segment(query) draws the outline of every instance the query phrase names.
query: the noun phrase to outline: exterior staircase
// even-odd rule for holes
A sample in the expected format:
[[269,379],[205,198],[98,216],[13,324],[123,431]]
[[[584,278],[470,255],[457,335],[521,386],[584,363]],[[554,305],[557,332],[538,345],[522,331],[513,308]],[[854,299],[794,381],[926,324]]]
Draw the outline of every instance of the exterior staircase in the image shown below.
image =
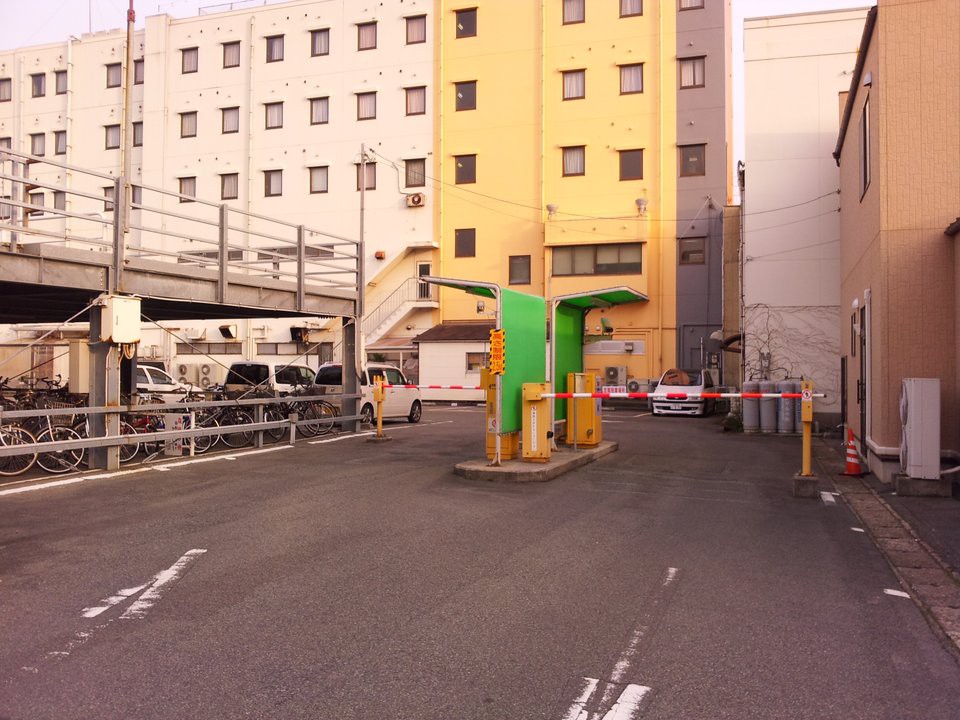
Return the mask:
[[412,311],[419,308],[427,308],[431,309],[439,307],[438,288],[434,285],[420,282],[415,276],[407,279],[374,309],[366,314],[361,323],[361,331],[368,346],[374,344],[383,337]]

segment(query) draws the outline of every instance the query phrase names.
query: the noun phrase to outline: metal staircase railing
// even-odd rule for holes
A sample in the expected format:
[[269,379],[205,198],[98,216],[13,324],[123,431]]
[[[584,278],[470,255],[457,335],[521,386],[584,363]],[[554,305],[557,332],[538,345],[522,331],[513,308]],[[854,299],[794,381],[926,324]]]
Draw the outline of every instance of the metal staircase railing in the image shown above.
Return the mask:
[[420,302],[437,302],[437,290],[435,285],[423,283],[414,277],[407,279],[401,284],[373,310],[364,317],[361,324],[361,330],[364,336],[368,336],[376,330],[392,315],[407,303]]

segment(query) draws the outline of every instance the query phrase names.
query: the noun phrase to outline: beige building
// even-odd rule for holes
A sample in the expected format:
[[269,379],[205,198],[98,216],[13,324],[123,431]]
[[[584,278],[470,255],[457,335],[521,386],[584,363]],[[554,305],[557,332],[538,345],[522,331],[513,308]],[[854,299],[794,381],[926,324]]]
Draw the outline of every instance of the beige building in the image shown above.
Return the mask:
[[899,468],[898,458],[901,439],[900,391],[903,378],[939,378],[941,450],[949,456],[960,450],[960,422],[958,418],[958,258],[955,237],[947,234],[960,209],[960,117],[956,110],[960,97],[960,4],[953,0],[882,0],[868,15],[834,154],[840,168],[841,210],[841,350],[845,368],[845,414],[871,470],[888,480]]

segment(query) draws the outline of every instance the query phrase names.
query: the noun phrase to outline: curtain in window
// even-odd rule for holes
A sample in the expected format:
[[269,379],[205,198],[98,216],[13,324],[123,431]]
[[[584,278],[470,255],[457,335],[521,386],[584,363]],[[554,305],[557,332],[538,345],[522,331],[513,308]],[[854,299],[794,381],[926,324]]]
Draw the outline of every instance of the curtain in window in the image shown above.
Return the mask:
[[278,128],[283,126],[283,103],[272,103],[265,106],[266,118],[266,128]]
[[0,102],[7,102],[12,100],[12,81],[9,79],[0,79]]
[[358,119],[371,119],[376,117],[376,92],[362,93],[357,95],[358,107]]
[[122,65],[118,63],[116,64],[111,64],[107,66],[107,82],[106,80],[107,87],[119,87],[122,82]]
[[314,167],[310,168],[310,192],[315,193],[328,191],[328,167],[322,166],[320,167]]
[[134,60],[134,84],[144,84],[144,59]]
[[405,184],[409,187],[420,187],[425,185],[425,160],[421,159],[405,160]]
[[426,95],[425,88],[421,87],[415,88],[406,88],[406,115],[425,114]]
[[579,147],[573,147],[563,148],[563,175],[583,175],[585,171],[585,148],[581,146]]
[[181,137],[194,137],[197,133],[197,112],[181,113]]
[[266,195],[271,196],[277,196],[282,194],[282,172],[278,170],[266,171],[265,176]]
[[238,197],[239,183],[237,173],[221,175],[222,184],[221,191],[221,195],[222,199],[234,199]]
[[584,0],[563,0],[563,23],[583,22],[585,18]]
[[693,58],[691,59],[683,59],[680,63],[680,68],[681,76],[680,81],[681,87],[699,86],[704,84],[704,58]]
[[67,140],[65,131],[55,132],[55,154],[65,154],[67,150]]
[[585,97],[585,71],[572,71],[563,73],[563,95],[564,99],[577,98]]
[[198,71],[198,51],[196,47],[191,49],[182,50],[182,72],[185,73],[194,72]]
[[321,30],[315,30],[311,32],[311,53],[313,56],[329,54],[330,50],[329,39],[329,29],[323,29]]
[[620,5],[620,15],[625,16],[638,15],[642,13],[642,0],[621,0]]
[[45,134],[31,134],[31,154],[37,156],[41,156],[45,155]]
[[406,40],[407,44],[421,43],[426,41],[426,17],[415,17],[413,18],[408,18],[406,22]]
[[376,48],[377,44],[377,23],[368,23],[366,24],[358,25],[358,49],[364,50]]
[[311,124],[321,124],[329,122],[329,102],[327,97],[322,98],[315,98],[311,99]]
[[239,108],[227,108],[222,110],[222,133],[239,132]]
[[58,71],[55,76],[56,88],[56,94],[63,94],[67,92],[68,86],[68,76],[66,71]]
[[626,65],[620,67],[621,75],[621,93],[640,92],[643,90],[643,67],[641,63],[634,65]]
[[[196,177],[185,177],[179,179],[179,194],[191,197],[195,197],[196,193]],[[187,201],[181,198],[181,202],[187,202]]]
[[284,56],[284,36],[278,36],[276,37],[270,37],[266,39],[266,62],[282,61]]
[[236,67],[240,65],[240,43],[236,42],[231,43],[225,43],[223,46],[223,67]]

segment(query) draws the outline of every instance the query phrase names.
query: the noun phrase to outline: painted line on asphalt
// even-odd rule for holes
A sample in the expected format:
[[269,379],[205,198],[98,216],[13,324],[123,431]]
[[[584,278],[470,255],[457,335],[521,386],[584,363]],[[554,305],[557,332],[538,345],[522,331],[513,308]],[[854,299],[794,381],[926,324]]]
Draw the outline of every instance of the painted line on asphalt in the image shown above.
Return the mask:
[[652,413],[650,412],[646,412],[638,414],[637,414],[632,417],[636,418],[643,417],[652,415]]
[[171,567],[157,574],[154,578],[153,582],[139,598],[121,615],[121,619],[142,619],[150,609],[160,600],[165,589],[183,575],[187,566],[200,556],[206,553],[207,549],[192,549],[179,558]]
[[899,590],[891,589],[885,589],[884,592],[885,594],[897,597],[910,598],[910,595],[907,593]]
[[[331,443],[359,437],[368,437],[374,435],[376,431],[371,430],[363,432],[347,434],[321,440],[308,441],[308,444],[313,445]],[[390,428],[390,432],[397,430],[403,430],[414,429],[444,424],[450,424],[455,421],[450,420],[446,421],[438,421],[427,423],[423,423],[406,425],[402,425]]]
[[861,533],[865,533],[865,529],[863,528],[855,527],[851,527],[850,529],[855,532]]
[[[650,692],[652,688],[637,684],[628,684],[624,686],[617,686],[607,682],[605,693],[612,689],[616,690],[622,687],[620,694],[608,711],[602,716],[602,720],[633,720],[639,716],[639,711],[644,697]],[[580,694],[567,709],[561,720],[589,720],[593,718],[599,718],[599,712],[591,713],[585,708],[599,685],[599,680],[595,678],[582,677],[583,686]]]
[[116,605],[148,587],[149,583],[145,583],[133,588],[121,589],[114,595],[100,601],[101,605],[85,608],[82,612],[82,617],[87,618],[91,618],[96,617],[112,607]]
[[835,505],[836,501],[833,494],[825,491],[821,491],[820,494],[822,502],[826,505]]

